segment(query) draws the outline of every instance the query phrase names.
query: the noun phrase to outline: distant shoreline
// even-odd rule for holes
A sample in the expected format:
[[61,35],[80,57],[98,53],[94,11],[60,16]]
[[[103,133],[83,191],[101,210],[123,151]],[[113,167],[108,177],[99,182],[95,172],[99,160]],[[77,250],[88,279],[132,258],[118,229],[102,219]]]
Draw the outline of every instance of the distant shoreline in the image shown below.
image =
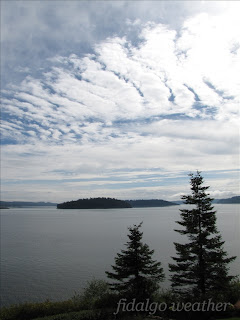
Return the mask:
[[[183,202],[179,200],[180,201],[172,201],[172,202],[164,200],[158,199],[148,199],[146,200],[142,199],[139,199],[135,200],[119,200],[122,201],[129,202],[133,208],[150,207],[163,207],[183,204]],[[41,207],[54,207],[56,208],[58,204],[57,203],[45,202],[37,202],[17,201],[0,201],[0,209],[20,208]],[[240,204],[240,196],[236,196],[234,197],[223,199],[215,199],[212,204]]]

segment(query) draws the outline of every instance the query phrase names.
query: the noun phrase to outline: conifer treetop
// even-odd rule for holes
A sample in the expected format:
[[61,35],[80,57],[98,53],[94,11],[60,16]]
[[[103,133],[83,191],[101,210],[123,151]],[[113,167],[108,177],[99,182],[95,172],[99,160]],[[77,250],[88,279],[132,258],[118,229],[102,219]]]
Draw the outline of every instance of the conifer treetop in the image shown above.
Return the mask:
[[190,178],[191,194],[182,197],[186,205],[191,205],[190,208],[180,209],[180,214],[181,220],[175,221],[183,228],[179,230],[177,228],[175,231],[187,237],[188,241],[184,243],[174,243],[177,256],[172,258],[176,264],[169,264],[170,272],[172,272],[171,280],[174,291],[184,294],[190,294],[193,296],[205,297],[207,294],[226,291],[233,277],[228,275],[228,264],[237,257],[227,257],[227,253],[223,249],[224,242],[221,237],[216,225],[216,212],[212,204],[213,200],[206,191],[209,189],[209,186],[203,186],[204,181],[201,172],[197,171],[196,174],[190,174]]
[[121,250],[121,253],[118,253],[115,259],[115,265],[112,265],[113,272],[106,272],[108,278],[115,280],[111,285],[112,290],[114,290],[126,297],[143,301],[144,299],[151,298],[158,288],[158,283],[164,279],[164,275],[161,263],[152,259],[152,255],[154,254],[154,250],[150,250],[149,246],[143,243],[142,240],[143,233],[139,230],[142,225],[142,221],[141,223],[128,228],[129,232],[128,236],[129,240],[125,245],[125,249]]

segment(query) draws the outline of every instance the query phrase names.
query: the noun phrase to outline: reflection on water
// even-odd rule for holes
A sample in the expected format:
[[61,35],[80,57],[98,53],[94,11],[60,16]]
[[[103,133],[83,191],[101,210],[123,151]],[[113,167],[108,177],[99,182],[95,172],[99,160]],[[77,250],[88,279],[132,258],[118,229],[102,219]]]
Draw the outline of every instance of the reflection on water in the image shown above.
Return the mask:
[[[142,222],[143,239],[155,252],[155,259],[161,261],[166,274],[167,279],[169,275],[168,270],[168,264],[175,253],[173,241],[182,242],[184,237],[173,231],[176,226],[175,221],[179,219],[179,206],[160,208],[151,208],[76,210],[58,210],[54,208],[25,208],[1,210],[1,304],[4,305],[26,301],[41,301],[48,298],[52,300],[62,300],[71,297],[75,291],[79,292],[85,285],[87,280],[97,278],[106,279],[105,271],[110,269],[116,255],[122,248],[127,239],[128,232],[127,227]],[[236,255],[240,257],[240,218],[239,205],[214,205],[217,212],[217,220],[218,228],[226,242],[224,247],[230,255]],[[231,274],[240,274],[239,258],[230,265]],[[168,288],[169,284],[168,278],[163,286]]]

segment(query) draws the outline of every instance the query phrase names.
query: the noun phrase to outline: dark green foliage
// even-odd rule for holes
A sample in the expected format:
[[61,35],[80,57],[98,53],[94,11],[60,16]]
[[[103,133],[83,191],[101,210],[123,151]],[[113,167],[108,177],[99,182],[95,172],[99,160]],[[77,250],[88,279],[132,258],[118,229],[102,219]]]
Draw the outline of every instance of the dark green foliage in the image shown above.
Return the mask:
[[199,297],[203,298],[208,296],[221,298],[219,294],[223,294],[228,290],[230,281],[234,278],[228,275],[228,264],[236,258],[234,257],[227,257],[227,253],[223,249],[224,242],[216,227],[216,217],[212,202],[213,201],[206,192],[209,187],[203,186],[203,178],[198,171],[196,175],[190,174],[191,195],[181,197],[187,204],[192,206],[188,209],[181,209],[181,220],[176,222],[184,228],[175,231],[188,238],[188,242],[183,244],[175,243],[177,257],[172,257],[176,264],[169,264],[170,270],[173,274],[171,278],[173,289],[183,295],[188,293],[194,298]]
[[48,317],[46,318],[37,318],[33,320],[112,320],[112,311],[92,310],[82,310],[84,311],[76,312],[66,313]]
[[85,310],[92,309],[111,308],[118,301],[118,297],[112,292],[111,291],[109,285],[106,281],[102,280],[94,279],[90,281],[89,281],[87,285],[84,289],[82,293],[78,294],[75,294],[72,298],[72,299],[77,305],[81,305],[81,309],[87,309]]
[[[82,294],[75,294],[71,300],[59,302],[53,302],[47,301],[43,303],[27,303],[2,309],[0,313],[0,319],[3,320],[42,320],[40,319],[49,320],[114,320],[113,313],[116,312],[116,305],[120,298],[118,295],[112,295],[109,291],[109,287],[106,281],[94,279],[88,283]],[[165,302],[169,307],[163,312],[156,310],[155,316],[160,316],[162,319],[197,320],[225,318],[231,316],[240,316],[240,312],[236,310],[229,308],[224,312],[197,312],[171,311],[172,304],[184,302],[179,296],[170,290],[162,290],[155,293],[153,302],[160,304]],[[128,320],[131,319],[149,319],[154,317],[147,318],[140,314],[137,315],[132,312],[120,311],[117,315],[116,319]],[[233,300],[225,299],[230,302],[236,301],[240,291],[239,281],[235,281],[231,284],[231,288],[230,292],[234,295]]]
[[217,320],[223,320],[221,319],[228,320],[240,320],[240,317],[234,317],[232,318],[231,316],[230,318],[226,318],[216,319]]
[[155,250],[150,250],[148,245],[141,242],[143,233],[139,231],[142,223],[129,228],[130,233],[128,236],[129,240],[126,244],[127,250],[121,250],[121,253],[118,253],[115,259],[115,265],[112,267],[114,272],[106,272],[108,278],[118,281],[111,284],[111,288],[125,298],[130,299],[136,298],[136,301],[142,301],[148,298],[152,299],[153,295],[159,288],[159,282],[164,279],[163,269],[161,267],[161,263],[152,260],[152,256]]
[[118,208],[131,208],[131,205],[127,202],[125,201],[112,198],[107,198],[101,197],[103,198],[98,197],[100,198],[80,199],[76,201],[65,202],[57,205],[58,210],[59,209],[99,209]]
[[76,294],[70,299],[66,301],[53,302],[48,300],[41,303],[25,303],[8,307],[3,307],[0,311],[0,320],[27,320],[49,316],[49,319],[59,320],[62,319],[79,319],[83,320],[98,319],[104,319],[103,315],[105,311],[109,313],[108,309],[115,305],[118,299],[110,290],[107,281],[93,279],[93,280],[89,282],[81,294]]
[[[116,318],[113,315],[113,310],[86,310],[88,311],[84,311],[71,313],[57,315],[44,318],[37,318],[33,320],[112,320]],[[126,320],[133,320],[133,315],[119,314],[117,318],[117,319]],[[134,316],[134,320],[145,320],[141,317],[138,317]]]
[[[36,304],[28,304],[30,303],[22,305],[16,306],[9,308],[3,308],[6,310],[1,310],[0,317],[1,320],[61,320],[113,320],[113,313],[116,310],[111,308],[112,309],[105,308],[103,309],[85,310],[76,311],[74,312],[67,309],[60,311],[60,310],[54,314],[53,309],[50,313],[50,310],[43,312],[44,308],[44,304],[43,303],[37,305],[42,305],[40,309]],[[125,314],[119,314],[118,319],[132,319],[132,317]],[[140,319],[136,317],[133,319],[137,320]],[[62,302],[58,302],[58,304],[62,304]]]
[[72,299],[75,302],[81,304],[84,310],[85,309],[91,309],[95,308],[96,304],[103,296],[108,294],[110,290],[109,289],[109,285],[104,280],[100,280],[93,279],[93,280],[88,282],[87,286],[84,288],[83,292],[79,294],[75,294]]
[[73,311],[77,311],[81,310],[81,306],[77,304],[71,300],[66,300],[68,301],[56,302],[47,301],[40,303],[25,303],[17,305],[13,305],[9,307],[5,307],[1,308],[0,313],[0,320],[29,320],[34,318],[47,316],[64,313]]
[[237,303],[240,299],[240,281],[237,279],[235,279],[235,280],[231,282],[229,289],[226,293],[227,295],[227,299],[225,300],[233,304]]

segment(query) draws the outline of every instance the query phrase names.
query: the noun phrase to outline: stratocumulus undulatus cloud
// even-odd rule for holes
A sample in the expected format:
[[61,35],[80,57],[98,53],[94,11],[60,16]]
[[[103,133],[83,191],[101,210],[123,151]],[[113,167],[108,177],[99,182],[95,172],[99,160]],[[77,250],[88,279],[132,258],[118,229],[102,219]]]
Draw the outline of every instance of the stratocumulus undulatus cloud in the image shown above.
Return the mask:
[[[50,36],[42,32],[39,47],[35,41],[32,54],[26,51],[26,56],[38,57],[40,45],[47,44],[43,51],[44,61],[40,67],[41,57],[37,62],[29,60],[27,65],[20,52],[13,47],[19,60],[5,56],[8,50],[3,48],[4,60],[15,64],[16,72],[22,75],[13,80],[13,74],[5,75],[2,93],[2,198],[8,200],[36,200],[59,201],[91,196],[114,196],[120,198],[160,198],[178,200],[187,183],[187,172],[200,169],[211,184],[211,194],[217,197],[231,196],[239,193],[239,128],[240,76],[240,44],[239,5],[235,3],[207,4],[206,11],[198,1],[191,8],[184,2],[175,2],[175,9],[165,2],[151,2],[151,10],[143,15],[143,9],[150,8],[148,3],[140,1],[138,10],[133,14],[134,5],[127,2],[102,2],[106,12],[100,10],[98,15],[93,14],[93,6],[99,3],[71,2],[65,14],[60,2],[55,2],[56,11],[51,24],[46,13],[49,3],[22,2],[22,6],[15,1],[3,6],[3,27],[9,26],[9,11],[14,2],[18,11],[22,8],[23,17],[17,19],[20,29],[26,31],[33,21],[33,17],[37,16],[32,35],[40,35],[37,26],[44,30],[51,30],[60,42],[62,36],[56,31],[61,22],[66,22],[67,26],[63,36],[72,39],[71,31],[76,36],[75,45],[65,49],[59,43],[59,50],[49,44]],[[17,44],[22,35],[12,35],[4,30],[3,43]],[[89,13],[84,17],[85,25],[78,24],[73,8]],[[110,19],[96,32],[93,22],[100,28],[100,16]],[[173,23],[172,12],[179,9],[182,15]],[[121,26],[118,31],[109,16],[111,11],[116,17],[116,25]],[[158,8],[160,12],[158,19],[153,8]],[[23,48],[30,49],[29,38]],[[123,14],[124,5],[129,9]]]

